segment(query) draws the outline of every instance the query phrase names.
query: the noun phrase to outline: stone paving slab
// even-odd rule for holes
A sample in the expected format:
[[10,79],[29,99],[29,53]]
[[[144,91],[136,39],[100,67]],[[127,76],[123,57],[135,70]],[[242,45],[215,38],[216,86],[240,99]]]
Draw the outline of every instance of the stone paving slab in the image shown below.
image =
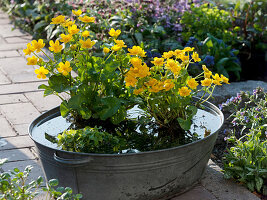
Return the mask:
[[51,109],[55,107],[60,105],[61,101],[57,96],[52,95],[44,97],[43,94],[42,90],[41,92],[36,92],[26,93],[25,95],[32,103],[37,109],[39,111],[42,113]]
[[16,125],[13,125],[13,127],[15,131],[18,135],[28,135],[28,130],[29,124],[20,124]]
[[222,169],[213,162],[213,161],[209,160],[208,166],[201,182],[202,187],[203,186],[213,195],[219,200],[258,200],[260,199],[243,186],[236,183],[232,180],[227,180],[223,178],[223,176]]
[[[1,36],[5,38],[6,37],[15,37],[29,35],[23,31],[19,29],[14,29],[14,25],[12,24],[3,24],[5,25],[1,25],[0,34]],[[1,14],[0,16],[1,18]]]
[[27,160],[31,160],[36,159],[36,158],[32,152],[31,152],[29,148],[22,148],[24,149],[19,149],[5,150],[1,151],[1,158],[7,158],[8,160],[8,162],[19,161]]
[[1,71],[1,68],[0,70],[0,85],[5,84],[10,84],[11,83],[11,79],[10,81],[7,76]]
[[34,143],[28,135],[26,136],[19,136],[4,138],[0,139],[0,152],[2,152],[2,150],[14,149],[25,148],[33,147],[34,145]]
[[40,112],[30,103],[18,103],[16,104],[8,104],[0,105],[0,110],[2,114],[6,116],[7,120],[13,125],[20,124],[28,124],[34,120],[34,119],[40,115]]
[[0,138],[16,136],[17,135],[16,133],[11,126],[4,116],[0,116],[0,128],[1,126],[0,133]]
[[[6,42],[12,44],[17,43],[25,43],[23,44],[31,42],[31,39],[20,37],[7,37],[6,36],[5,41],[8,41]],[[25,47],[26,49],[26,46]]]
[[171,200],[196,200],[196,196],[199,200],[216,200],[218,199],[202,186],[200,185],[198,185],[196,186],[189,191],[185,193],[180,195],[180,196],[172,198]]
[[0,59],[4,58],[8,58],[12,57],[14,61],[14,57],[20,57],[20,55],[18,51],[16,50],[11,50],[9,51],[0,51]]
[[25,48],[27,44],[28,43],[20,43],[8,44],[9,43],[0,45],[0,51],[7,51],[14,50],[25,49]]
[[40,82],[36,82],[20,83],[14,84],[0,85],[0,95],[6,94],[4,95],[11,94],[18,94],[30,92],[39,91],[41,90],[38,90],[38,86],[42,84],[46,84],[48,82],[46,81],[38,81]]
[[4,104],[21,103],[29,102],[29,100],[22,94],[11,94],[9,95],[1,95],[0,98],[0,105]]
[[[0,25],[11,24],[10,20],[7,18],[0,18]],[[1,14],[0,13],[0,15],[1,15]]]

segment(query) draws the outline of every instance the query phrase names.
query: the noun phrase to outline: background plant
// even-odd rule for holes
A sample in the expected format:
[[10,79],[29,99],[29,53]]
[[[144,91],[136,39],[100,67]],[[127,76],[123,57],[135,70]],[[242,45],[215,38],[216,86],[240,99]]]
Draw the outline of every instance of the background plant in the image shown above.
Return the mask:
[[198,7],[191,4],[191,9],[183,14],[181,21],[183,28],[182,36],[184,41],[188,41],[189,38],[193,36],[200,40],[204,40],[206,38],[208,33],[219,39],[223,39],[226,43],[231,44],[235,42],[235,38],[237,37],[236,33],[232,32],[231,29],[232,26],[230,13],[227,11],[219,8],[210,4],[203,4]]
[[[20,171],[17,167],[12,170],[7,172],[0,173],[0,199],[10,199],[31,200],[35,198],[42,191],[46,192],[46,199],[53,199],[78,200],[82,198],[82,194],[73,194],[72,189],[68,187],[65,188],[61,187],[57,187],[59,182],[55,179],[49,180],[47,186],[44,188],[40,186],[43,184],[43,178],[39,176],[36,180],[29,182],[29,177],[32,167],[33,166],[27,166],[24,171]],[[0,159],[0,167],[8,160],[6,159]]]
[[[240,76],[241,68],[239,60],[237,56],[239,51],[234,49],[230,46],[226,44],[223,40],[216,38],[208,33],[207,35],[208,37],[204,40],[199,42],[195,37],[190,37],[188,43],[187,41],[186,46],[195,47],[200,53],[202,61],[198,64],[204,64],[210,69],[214,72],[216,72],[222,74],[227,77],[230,77],[231,80],[239,80]],[[193,74],[196,70],[197,71],[195,67],[191,72]]]
[[242,92],[235,97],[233,97],[221,105],[222,109],[231,112],[230,119],[232,119],[232,130],[227,139],[230,147],[225,155],[224,168],[226,178],[234,178],[243,183],[252,191],[256,190],[260,193],[266,194],[266,188],[263,186],[266,184],[267,170],[267,158],[266,154],[267,146],[266,140],[267,128],[267,123],[266,119],[267,113],[267,93],[262,88],[258,88],[253,91],[253,95],[246,92]]

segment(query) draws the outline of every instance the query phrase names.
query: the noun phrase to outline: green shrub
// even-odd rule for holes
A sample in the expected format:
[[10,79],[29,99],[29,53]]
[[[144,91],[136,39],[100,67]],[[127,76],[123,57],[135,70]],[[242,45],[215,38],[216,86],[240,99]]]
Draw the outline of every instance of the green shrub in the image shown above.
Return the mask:
[[234,142],[234,146],[230,148],[225,158],[226,160],[224,164],[224,177],[228,179],[229,178],[233,178],[246,185],[248,189],[252,191],[256,190],[260,193],[263,193],[264,182],[267,178],[267,140],[263,141],[259,138],[265,137],[266,139],[266,134],[260,129],[251,129],[249,133],[237,140],[233,135],[228,141]]
[[[72,189],[68,187],[65,188],[61,187],[57,187],[59,182],[55,179],[51,179],[47,184],[46,188],[40,188],[43,182],[43,178],[40,176],[35,180],[28,183],[28,177],[33,167],[31,166],[27,166],[24,171],[20,171],[17,167],[12,170],[7,172],[0,173],[0,199],[5,200],[13,200],[17,199],[22,200],[32,200],[42,191],[47,192],[46,199],[54,200],[57,199],[57,200],[61,199],[68,200],[78,200],[82,198],[82,194],[76,194],[76,195],[72,193]],[[0,167],[8,160],[6,159],[0,159]]]
[[209,33],[215,37],[221,39],[230,44],[233,43],[237,35],[230,30],[232,26],[230,13],[227,11],[218,9],[218,7],[212,5],[206,4],[196,7],[193,4],[190,11],[186,11],[182,16],[181,23],[183,26],[182,36],[184,41],[188,41],[191,36],[195,36],[198,40],[203,40],[207,37],[207,33]]
[[229,143],[230,147],[225,155],[224,166],[224,174],[225,178],[233,178],[244,184],[252,191],[257,190],[257,192],[262,193],[266,195],[266,188],[267,172],[267,117],[267,93],[260,87],[253,91],[253,95],[248,92],[242,92],[228,100],[220,106],[224,111],[232,112],[229,118],[232,119],[233,130],[232,131],[229,138],[226,138]]

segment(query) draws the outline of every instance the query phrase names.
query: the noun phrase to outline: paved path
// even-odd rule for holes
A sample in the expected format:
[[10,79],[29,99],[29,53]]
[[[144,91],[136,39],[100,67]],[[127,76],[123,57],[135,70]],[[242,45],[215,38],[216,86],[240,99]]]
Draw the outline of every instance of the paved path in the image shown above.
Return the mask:
[[[41,81],[37,79],[34,73],[34,67],[26,65],[26,60],[21,50],[25,48],[27,43],[31,41],[31,36],[17,29],[11,31],[13,27],[9,20],[7,15],[0,11],[0,128],[0,158],[7,158],[10,160],[0,170],[9,170],[17,167],[23,170],[28,164],[34,167],[32,171],[31,178],[35,178],[43,174],[40,166],[33,142],[27,134],[27,129],[30,122],[40,114],[60,104],[58,97],[49,96],[44,98],[42,92],[37,89],[37,86],[47,81]],[[172,198],[172,200],[253,200],[259,199],[243,187],[231,181],[227,181],[222,178],[222,173],[220,168],[210,161],[204,177],[202,181],[189,191],[177,197]]]

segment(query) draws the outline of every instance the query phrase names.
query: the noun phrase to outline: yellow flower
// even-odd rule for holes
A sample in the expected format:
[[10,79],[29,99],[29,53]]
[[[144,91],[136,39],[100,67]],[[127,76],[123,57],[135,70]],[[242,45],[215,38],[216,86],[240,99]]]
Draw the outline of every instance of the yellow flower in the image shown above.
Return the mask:
[[72,68],[70,66],[70,62],[68,61],[66,61],[65,64],[62,62],[59,63],[59,68],[56,69],[65,76],[66,76],[70,73],[68,72],[71,72]]
[[131,87],[135,87],[136,83],[137,83],[137,79],[132,75],[130,71],[126,74],[125,81],[126,87],[133,86]]
[[190,48],[192,47],[186,47],[182,50],[185,52],[189,52],[194,50],[194,47]]
[[110,49],[106,47],[104,47],[103,50],[104,53],[106,54],[110,52]]
[[136,95],[138,95],[144,91],[144,89],[142,88],[138,89],[136,89],[132,92]]
[[96,22],[95,21],[95,17],[83,16],[84,17],[79,17],[78,19],[83,22],[86,23]]
[[137,57],[134,57],[130,59],[131,64],[135,67],[141,66],[142,64],[142,60],[141,59]]
[[46,45],[44,44],[42,39],[39,39],[38,42],[35,40],[34,39],[31,43],[33,48],[34,48],[34,52],[36,50],[37,53],[41,51],[41,49]]
[[63,46],[61,45],[60,44],[58,40],[54,43],[52,40],[48,43],[50,44],[49,50],[52,51],[54,51],[54,53],[58,53],[62,50]]
[[205,79],[201,81],[201,85],[204,86],[210,87],[209,86],[211,85],[212,81],[213,80],[209,78],[205,78]]
[[118,51],[123,48],[118,45],[115,45],[111,47],[111,50],[116,51]]
[[87,31],[82,32],[82,37],[88,37],[90,34],[90,32],[86,30]]
[[29,43],[28,42],[27,47],[26,49],[23,49],[23,51],[26,57],[26,55],[31,55],[32,52],[34,52],[34,50],[33,46]]
[[198,53],[194,52],[193,51],[192,57],[195,62],[200,62],[201,60],[199,57]]
[[[188,61],[189,61],[189,56],[186,56],[185,53],[183,53],[178,56],[183,62]],[[186,48],[187,48],[187,47],[186,46]]]
[[73,35],[79,32],[79,30],[76,25],[71,25],[73,26],[69,26],[68,29],[69,34]]
[[209,72],[209,69],[205,66],[207,65],[202,65],[202,68],[204,72]]
[[65,22],[65,16],[61,15],[58,16],[54,18],[52,18],[52,22],[49,24],[61,24]]
[[67,27],[71,26],[75,24],[75,21],[70,21],[70,19],[67,19],[66,21],[62,23],[62,26]]
[[213,75],[212,76],[214,80],[222,81],[221,76],[220,78],[219,74],[215,73],[217,74]]
[[157,84],[158,81],[154,78],[151,79],[147,82],[144,84],[151,87]]
[[164,81],[164,88],[167,92],[168,91],[174,87],[175,85],[172,81],[171,79],[168,79]]
[[37,61],[37,57],[33,56],[28,58],[27,59],[28,62],[27,65],[36,65],[38,60]]
[[170,52],[164,52],[163,55],[164,58],[167,59],[171,58],[174,54],[174,52],[172,51],[168,51]]
[[212,76],[214,80],[212,82],[216,85],[223,85],[221,84],[222,80],[221,77],[217,74],[213,75]]
[[79,41],[81,45],[82,48],[92,48],[92,47],[96,42],[95,41],[91,41],[91,39],[87,39],[86,41],[81,40]]
[[221,73],[221,78],[223,82],[223,83],[230,84],[228,81],[229,81],[229,79],[223,75]]
[[65,35],[66,34],[62,34],[60,35],[62,39],[60,41],[64,43],[67,43],[71,41],[72,37],[72,35],[71,34]]
[[157,66],[163,66],[164,62],[164,58],[160,58],[156,57],[153,59],[155,60],[150,62]]
[[43,67],[38,68],[40,69],[35,69],[35,71],[33,71],[37,74],[37,78],[40,79],[45,79],[46,78],[46,74],[50,73],[49,72],[48,70]]
[[129,53],[130,51],[129,55],[137,56],[146,57],[146,54],[145,56],[146,52],[139,46],[133,46],[132,49],[130,49],[128,48]]
[[160,87],[158,85],[154,85],[147,91],[156,93],[160,91]]
[[198,83],[194,78],[192,78],[187,81],[187,85],[192,89],[196,89],[199,84]]
[[175,60],[171,59],[169,59],[166,64],[165,67],[167,69],[171,70],[173,74],[178,75],[180,73],[181,67],[182,66],[179,66],[177,62]]
[[114,30],[112,27],[110,31],[109,30],[109,35],[112,37],[116,38],[121,34],[121,30]]
[[143,78],[149,75],[150,75],[149,68],[146,64],[145,62],[143,65],[138,66],[138,72],[136,73],[136,77],[138,77]]
[[77,16],[79,16],[83,13],[82,12],[81,10],[74,11],[76,10],[72,10],[72,13]]
[[204,71],[204,78],[210,78],[212,74],[212,72],[210,71]]
[[176,49],[173,54],[174,55],[177,57],[179,57],[179,55],[183,53],[183,50],[177,49]]
[[186,87],[182,87],[181,89],[180,87],[178,91],[180,96],[185,97],[190,95],[191,91],[191,90]]
[[114,39],[114,40],[116,44],[117,45],[121,47],[122,48],[123,47],[127,47],[124,42],[123,40],[118,40]]

